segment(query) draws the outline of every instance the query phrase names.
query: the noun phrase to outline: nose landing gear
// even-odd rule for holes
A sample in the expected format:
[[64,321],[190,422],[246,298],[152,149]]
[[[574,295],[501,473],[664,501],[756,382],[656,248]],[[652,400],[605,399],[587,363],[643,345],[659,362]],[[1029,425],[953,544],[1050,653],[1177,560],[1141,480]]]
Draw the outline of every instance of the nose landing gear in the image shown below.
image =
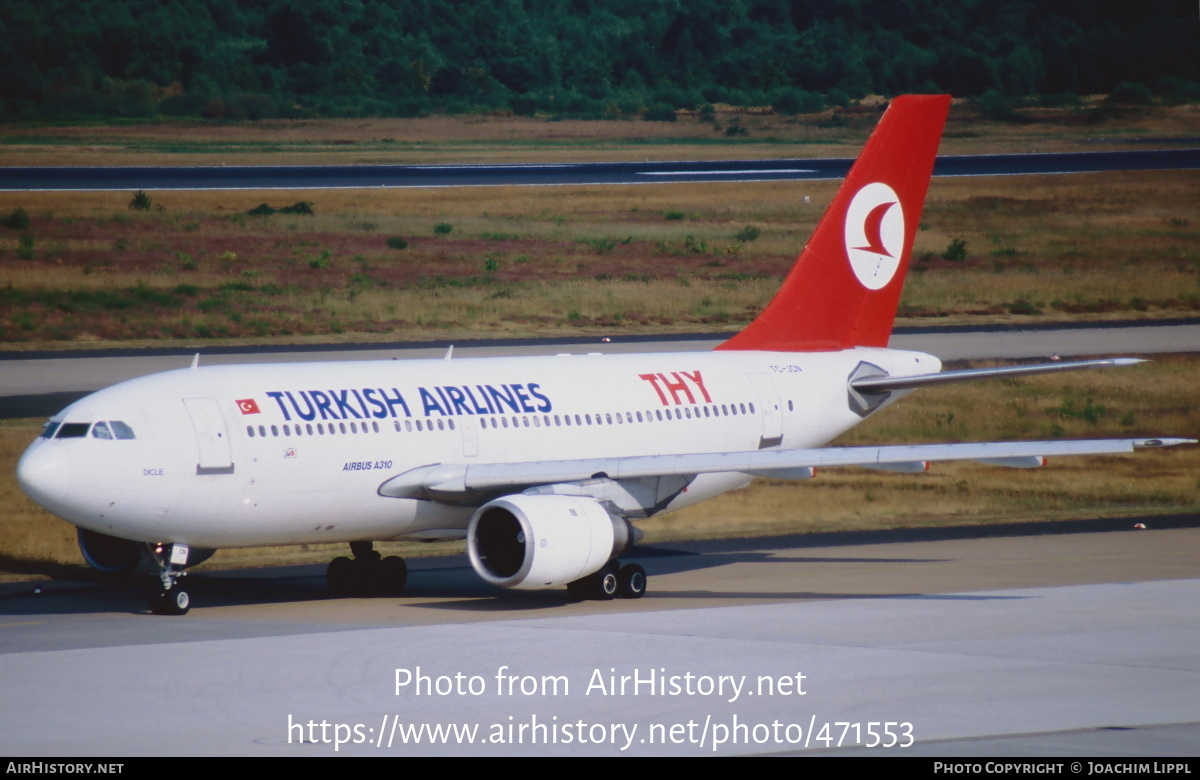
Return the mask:
[[190,610],[190,595],[179,586],[178,579],[186,575],[184,568],[188,561],[189,546],[185,544],[147,544],[151,559],[157,567],[160,584],[151,594],[148,600],[148,605],[151,612],[157,615],[184,615]]

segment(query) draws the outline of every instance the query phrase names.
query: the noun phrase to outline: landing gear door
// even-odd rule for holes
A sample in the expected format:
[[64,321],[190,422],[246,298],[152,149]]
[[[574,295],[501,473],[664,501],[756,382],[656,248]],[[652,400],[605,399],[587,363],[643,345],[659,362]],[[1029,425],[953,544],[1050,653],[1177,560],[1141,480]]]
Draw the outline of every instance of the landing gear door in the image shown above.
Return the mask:
[[197,475],[226,474],[234,474],[230,442],[224,419],[221,414],[216,400],[205,398],[185,398],[183,401],[192,421],[199,453],[199,460],[196,471]]
[[748,377],[752,384],[760,401],[762,426],[762,432],[759,445],[760,449],[779,446],[782,442],[783,435],[782,420],[782,412],[778,392],[768,376],[764,374],[749,374]]

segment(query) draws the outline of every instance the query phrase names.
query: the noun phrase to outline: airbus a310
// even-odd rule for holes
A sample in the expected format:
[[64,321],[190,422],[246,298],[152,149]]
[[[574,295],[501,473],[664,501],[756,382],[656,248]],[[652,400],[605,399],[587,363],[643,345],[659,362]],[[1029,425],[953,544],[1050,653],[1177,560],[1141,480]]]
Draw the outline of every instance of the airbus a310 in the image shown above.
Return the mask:
[[966,459],[1013,467],[1041,466],[1047,456],[1118,453],[1185,442],[1179,439],[1006,442],[824,448],[825,444],[915,388],[957,381],[1139,362],[1129,358],[946,372],[932,355],[887,348],[950,97],[907,96],[894,99],[775,297],[753,323],[711,352],[215,366],[198,366],[134,379],[87,396],[53,416],[17,466],[20,485],[42,507],[78,526],[81,550],[89,564],[110,571],[148,565],[158,577],[149,608],[159,614],[187,613],[191,598],[179,583],[184,569],[219,548],[348,541],[353,556],[332,560],[326,575],[333,595],[395,594],[403,589],[407,574],[403,559],[378,555],[375,540],[465,538],[472,567],[483,580],[508,589],[566,588],[578,598],[641,597],[648,585],[643,567],[617,560],[641,536],[635,522],[734,490],[761,476],[804,479],[821,466],[854,466],[915,473],[934,461]]

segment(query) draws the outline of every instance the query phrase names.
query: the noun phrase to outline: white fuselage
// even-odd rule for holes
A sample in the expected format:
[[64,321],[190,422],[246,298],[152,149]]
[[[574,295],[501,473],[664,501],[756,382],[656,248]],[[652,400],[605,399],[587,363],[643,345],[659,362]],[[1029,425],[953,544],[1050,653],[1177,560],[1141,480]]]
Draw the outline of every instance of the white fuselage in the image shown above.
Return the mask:
[[[215,366],[179,370],[128,381],[81,399],[53,419],[67,425],[121,420],[135,438],[98,438],[93,432],[69,438],[42,438],[29,448],[18,467],[22,485],[39,503],[72,523],[109,535],[139,541],[183,542],[198,547],[228,547],[461,535],[475,507],[379,495],[380,484],[407,471],[432,464],[498,464],[820,446],[863,420],[847,404],[847,376],[864,360],[896,376],[937,372],[941,363],[930,355],[872,348],[821,353],[725,352]],[[750,478],[737,472],[700,475],[664,508],[668,512],[745,484]]]

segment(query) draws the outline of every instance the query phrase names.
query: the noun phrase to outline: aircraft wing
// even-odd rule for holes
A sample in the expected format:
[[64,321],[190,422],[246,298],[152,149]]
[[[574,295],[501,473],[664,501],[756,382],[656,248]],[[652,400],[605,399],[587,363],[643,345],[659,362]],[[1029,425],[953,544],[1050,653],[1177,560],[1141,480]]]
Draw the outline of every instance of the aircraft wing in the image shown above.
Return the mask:
[[1193,443],[1197,440],[1157,438],[1059,441],[961,443],[822,448],[644,456],[498,464],[433,464],[410,470],[383,483],[377,492],[384,496],[459,501],[474,495],[487,495],[502,491],[518,492],[533,486],[601,479],[618,480],[668,476],[693,476],[704,473],[737,472],[759,477],[806,478],[818,467],[855,466],[895,471],[922,471],[930,461],[971,460],[996,465],[1027,468],[1041,466],[1046,457],[1132,453],[1135,449],[1154,448]]

